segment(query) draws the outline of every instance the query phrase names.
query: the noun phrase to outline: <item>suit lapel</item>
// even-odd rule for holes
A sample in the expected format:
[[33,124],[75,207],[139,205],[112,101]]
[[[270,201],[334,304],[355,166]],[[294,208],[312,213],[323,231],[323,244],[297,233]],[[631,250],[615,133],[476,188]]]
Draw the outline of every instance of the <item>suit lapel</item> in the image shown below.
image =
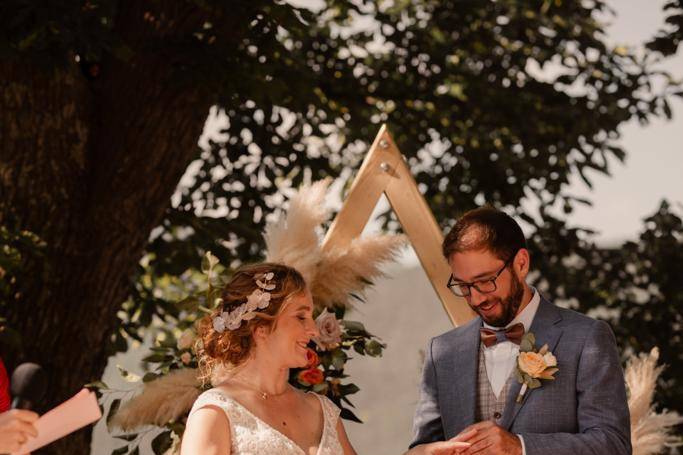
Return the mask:
[[[562,329],[555,324],[561,320],[561,316],[556,307],[541,296],[541,300],[536,314],[533,320],[530,330],[535,336],[536,340],[535,348],[539,349],[546,343],[551,353],[557,344],[562,333]],[[502,428],[509,430],[517,415],[526,402],[533,391],[528,388],[520,404],[516,402],[517,397],[521,389],[521,384],[516,379],[511,387],[507,399],[501,423]]]
[[[479,329],[481,325],[481,319],[477,318],[468,325],[464,327],[462,332],[456,341],[457,349],[453,358],[453,363],[450,375],[450,386],[455,400],[447,404],[453,413],[454,419],[453,437],[475,421],[475,412],[477,389],[477,380],[479,349]],[[457,378],[453,378],[453,372],[457,372]],[[446,429],[446,436],[451,433]]]

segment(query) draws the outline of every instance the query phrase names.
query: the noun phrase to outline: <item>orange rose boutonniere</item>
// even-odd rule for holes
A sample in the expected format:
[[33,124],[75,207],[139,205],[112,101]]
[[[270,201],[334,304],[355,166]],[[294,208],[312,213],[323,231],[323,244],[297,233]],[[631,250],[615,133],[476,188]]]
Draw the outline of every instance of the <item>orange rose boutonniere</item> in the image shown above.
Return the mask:
[[556,358],[548,349],[547,343],[537,351],[534,349],[535,341],[535,337],[532,332],[527,332],[523,337],[520,346],[520,353],[517,360],[516,376],[518,381],[522,384],[519,394],[516,399],[517,403],[521,402],[524,395],[528,389],[533,389],[541,387],[541,379],[546,380],[554,380],[553,375],[558,371]]

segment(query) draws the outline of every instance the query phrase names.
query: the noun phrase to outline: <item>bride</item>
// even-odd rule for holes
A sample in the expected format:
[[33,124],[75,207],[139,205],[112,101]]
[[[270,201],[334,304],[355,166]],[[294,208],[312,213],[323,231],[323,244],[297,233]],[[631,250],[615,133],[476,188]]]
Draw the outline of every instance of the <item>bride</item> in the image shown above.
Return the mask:
[[[203,378],[213,380],[215,387],[203,393],[196,401],[190,413],[181,448],[181,455],[264,454],[355,455],[339,416],[340,410],[328,399],[318,394],[302,392],[288,384],[290,368],[304,367],[307,363],[307,345],[318,333],[313,316],[313,302],[303,278],[296,270],[283,265],[264,263],[243,268],[235,273],[223,292],[221,308],[198,323],[199,340],[198,355]],[[222,379],[216,380],[221,371],[227,372]]]
[[[215,386],[198,397],[191,410],[182,442],[181,455],[269,454],[294,455],[355,455],[339,416],[340,410],[331,400],[318,394],[300,391],[289,384],[289,369],[307,366],[307,344],[319,334],[313,316],[313,302],[303,277],[293,268],[281,264],[263,263],[242,268],[236,272],[223,291],[221,304],[217,310],[200,321],[198,327],[199,342],[197,351],[203,379],[210,380]],[[452,453],[466,444],[431,443],[408,453],[442,454]]]

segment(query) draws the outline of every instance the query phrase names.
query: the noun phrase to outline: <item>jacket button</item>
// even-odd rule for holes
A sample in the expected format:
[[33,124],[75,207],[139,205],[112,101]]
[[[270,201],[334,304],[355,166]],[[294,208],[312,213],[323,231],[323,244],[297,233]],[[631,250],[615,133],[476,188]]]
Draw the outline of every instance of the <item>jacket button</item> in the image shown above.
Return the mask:
[[494,412],[493,416],[495,420],[497,420],[501,418],[502,416],[500,412]]

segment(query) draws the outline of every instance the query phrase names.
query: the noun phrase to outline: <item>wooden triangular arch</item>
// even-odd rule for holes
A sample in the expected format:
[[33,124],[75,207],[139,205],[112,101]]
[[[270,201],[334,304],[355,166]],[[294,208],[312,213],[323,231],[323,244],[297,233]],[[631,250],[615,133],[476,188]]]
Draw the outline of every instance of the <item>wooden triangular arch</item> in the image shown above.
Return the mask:
[[475,315],[464,300],[453,295],[445,286],[450,274],[450,268],[441,253],[442,233],[432,213],[420,192],[414,179],[399,150],[388,131],[385,124],[380,129],[358,173],[342,207],[333,222],[323,242],[323,249],[327,249],[347,245],[362,233],[380,197],[384,193],[415,250],[424,269],[444,308],[454,325],[459,326],[472,319]]

